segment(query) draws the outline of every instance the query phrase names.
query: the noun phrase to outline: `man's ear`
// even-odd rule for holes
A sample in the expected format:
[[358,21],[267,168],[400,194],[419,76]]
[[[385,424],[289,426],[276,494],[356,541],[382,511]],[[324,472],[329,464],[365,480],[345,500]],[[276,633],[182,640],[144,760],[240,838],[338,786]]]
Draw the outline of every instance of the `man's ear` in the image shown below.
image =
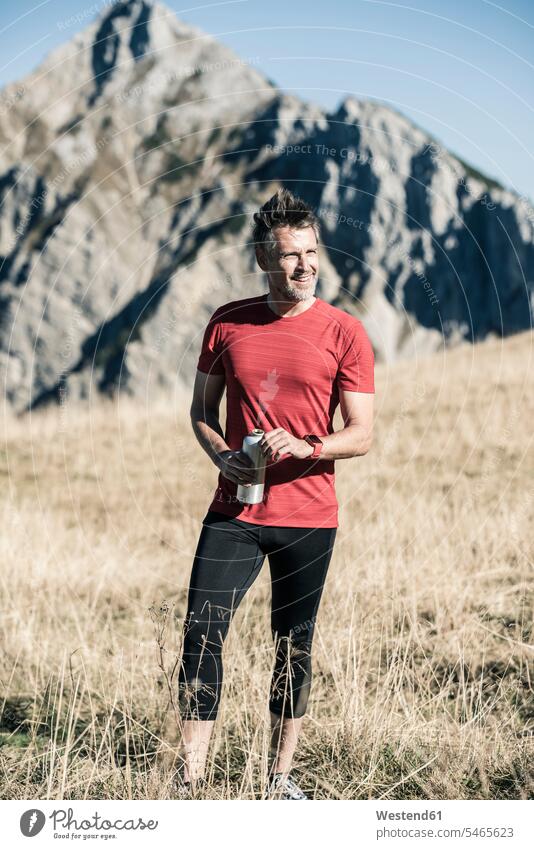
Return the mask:
[[255,249],[256,259],[260,267],[263,271],[267,271],[267,265],[265,253],[264,249],[260,246],[256,244]]

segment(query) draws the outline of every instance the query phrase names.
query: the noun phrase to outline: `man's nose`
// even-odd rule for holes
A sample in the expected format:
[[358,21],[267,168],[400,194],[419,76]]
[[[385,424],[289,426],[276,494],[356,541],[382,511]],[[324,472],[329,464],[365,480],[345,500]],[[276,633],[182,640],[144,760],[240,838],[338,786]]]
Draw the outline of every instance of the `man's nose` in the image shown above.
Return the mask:
[[311,265],[308,258],[306,254],[303,254],[299,256],[299,264],[298,262],[299,267],[306,271],[310,271],[311,269]]

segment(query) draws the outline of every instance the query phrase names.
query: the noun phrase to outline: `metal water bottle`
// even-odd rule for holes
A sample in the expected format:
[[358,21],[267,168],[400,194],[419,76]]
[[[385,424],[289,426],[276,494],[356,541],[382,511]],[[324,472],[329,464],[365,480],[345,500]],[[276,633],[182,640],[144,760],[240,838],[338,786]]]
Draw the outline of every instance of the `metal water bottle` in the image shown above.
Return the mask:
[[242,451],[248,455],[254,464],[256,471],[253,481],[249,486],[239,484],[237,488],[237,498],[241,503],[250,504],[260,503],[263,501],[266,458],[260,447],[260,442],[264,434],[263,429],[255,428],[244,438],[242,446]]

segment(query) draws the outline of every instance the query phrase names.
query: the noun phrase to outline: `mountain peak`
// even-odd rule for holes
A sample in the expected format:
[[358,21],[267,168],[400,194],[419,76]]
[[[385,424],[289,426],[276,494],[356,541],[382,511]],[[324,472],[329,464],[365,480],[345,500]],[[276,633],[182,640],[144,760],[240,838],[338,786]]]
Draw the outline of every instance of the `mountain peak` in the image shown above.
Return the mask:
[[[129,0],[115,5],[101,16],[92,47],[92,67],[95,87],[89,98],[89,106],[93,105],[105,87],[107,80],[114,70],[117,60],[121,43],[127,39],[127,45],[132,58],[136,62],[143,58],[150,44],[150,20],[154,7],[144,0]],[[121,26],[125,18],[129,22],[125,29]]]
[[145,0],[125,0],[114,5],[111,9],[102,12],[92,27],[91,61],[94,89],[89,98],[89,106],[93,105],[106,88],[108,82],[118,69],[122,72],[130,70],[129,65],[148,59],[163,66],[170,66],[176,63],[178,45],[188,41],[213,42],[213,38],[197,28],[184,23],[177,18],[174,12],[162,3]]
[[[104,107],[104,100],[117,109],[125,103],[128,92],[137,91],[139,101],[144,100],[147,111],[163,106],[166,99],[190,77],[212,69],[214,77],[220,68],[235,68],[234,78],[240,76],[251,89],[268,87],[265,78],[256,70],[250,67],[231,50],[200,29],[179,20],[171,9],[161,3],[148,0],[124,0],[107,7],[86,27],[50,53],[37,69],[23,80],[25,92],[21,113],[24,127],[35,120],[53,134],[69,124],[75,116],[85,116]],[[73,19],[66,19],[60,25],[65,31],[74,25]],[[241,89],[232,79],[226,92]]]
[[163,3],[150,0],[124,0],[113,4],[112,8],[105,8],[98,14],[93,23],[93,28],[97,28],[101,38],[105,38],[110,34],[117,34],[129,47],[134,59],[139,59],[151,49],[151,45],[156,46],[161,39],[170,32],[177,38],[199,37],[204,39],[213,40],[211,36],[194,26],[181,21],[177,16],[175,12]]

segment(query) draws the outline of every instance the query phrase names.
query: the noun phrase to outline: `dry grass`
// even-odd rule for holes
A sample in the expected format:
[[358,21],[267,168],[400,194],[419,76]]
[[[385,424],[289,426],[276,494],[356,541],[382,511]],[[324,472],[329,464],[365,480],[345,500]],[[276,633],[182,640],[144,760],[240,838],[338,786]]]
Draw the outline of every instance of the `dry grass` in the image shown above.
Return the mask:
[[[533,540],[534,536],[532,334],[458,348],[422,361],[377,366],[375,445],[366,457],[336,463],[341,525],[316,628],[312,694],[294,772],[315,798],[533,798],[534,790]],[[163,664],[169,673],[179,654],[188,578],[200,526],[215,487],[216,471],[194,440],[187,417],[188,398],[177,396],[145,409],[127,397],[83,409],[71,404],[18,420],[5,413],[0,459],[2,540],[2,702],[0,762],[4,798],[164,798],[178,739],[166,681],[157,659],[156,629],[163,628]],[[226,646],[224,696],[211,750],[210,773],[212,798],[253,798],[261,792],[267,752],[267,695],[271,665],[268,568],[264,569],[236,615]]]

